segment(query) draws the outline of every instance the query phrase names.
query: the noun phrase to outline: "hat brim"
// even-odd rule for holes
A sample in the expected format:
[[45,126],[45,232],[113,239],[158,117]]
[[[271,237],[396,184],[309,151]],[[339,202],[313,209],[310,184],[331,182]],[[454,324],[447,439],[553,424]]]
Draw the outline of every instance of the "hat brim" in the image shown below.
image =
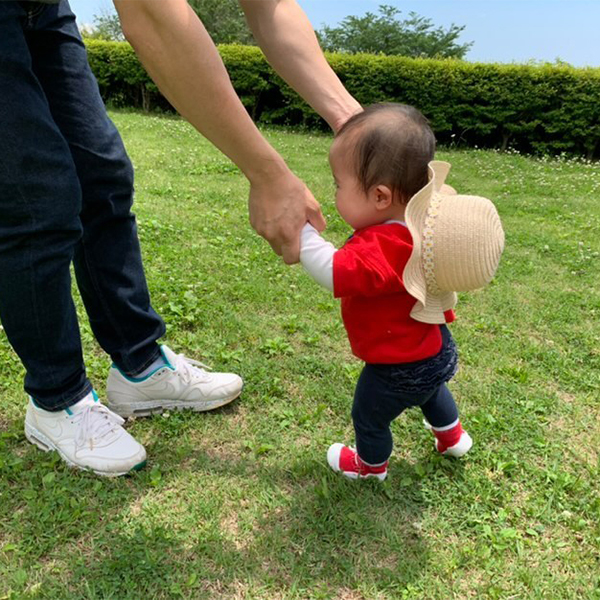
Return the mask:
[[456,305],[457,297],[455,292],[443,292],[438,295],[433,295],[427,291],[426,277],[422,260],[422,235],[429,205],[433,194],[452,195],[456,193],[454,189],[444,184],[451,167],[450,163],[439,161],[433,161],[428,165],[430,178],[428,184],[413,196],[406,207],[405,220],[413,241],[413,249],[403,272],[403,281],[407,292],[417,300],[411,312],[411,317],[419,321],[432,324],[442,324],[446,322],[444,312],[451,309]]
[[438,296],[434,296],[429,293],[426,298],[426,305],[417,300],[409,316],[418,321],[430,324],[446,324],[445,312],[454,308],[457,302],[457,294],[454,292],[445,292]]

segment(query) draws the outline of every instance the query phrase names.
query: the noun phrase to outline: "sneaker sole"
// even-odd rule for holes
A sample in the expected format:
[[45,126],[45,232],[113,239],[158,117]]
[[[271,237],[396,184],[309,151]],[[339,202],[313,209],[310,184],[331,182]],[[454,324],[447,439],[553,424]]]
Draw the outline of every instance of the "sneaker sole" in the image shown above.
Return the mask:
[[109,477],[116,477],[125,475],[134,471],[138,471],[144,468],[147,463],[147,459],[133,466],[130,470],[121,472],[106,472],[93,469],[79,465],[73,462],[43,434],[26,422],[25,425],[25,435],[28,441],[44,452],[56,451],[64,462],[71,468],[86,471],[90,471],[100,476]]
[[383,481],[387,478],[387,474],[377,474],[359,475],[356,473],[343,471],[332,469],[337,473],[341,474],[347,478],[352,480],[363,479],[375,478],[379,481]]
[[128,404],[120,404],[112,403],[109,399],[107,403],[108,408],[123,418],[136,417],[145,417],[171,410],[190,410],[194,412],[206,412],[217,409],[230,403],[236,399],[241,395],[241,390],[234,395],[219,400],[209,401],[188,401],[166,400],[141,401]]

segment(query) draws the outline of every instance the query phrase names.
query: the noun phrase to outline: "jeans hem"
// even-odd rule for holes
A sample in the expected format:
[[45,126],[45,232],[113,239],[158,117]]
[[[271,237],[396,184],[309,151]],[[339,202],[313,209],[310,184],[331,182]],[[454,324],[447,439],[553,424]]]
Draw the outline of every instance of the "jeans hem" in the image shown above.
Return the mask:
[[50,406],[47,400],[41,401],[32,397],[36,405],[42,409],[51,412],[57,412],[64,410],[77,403],[94,390],[91,382],[87,381],[85,386],[67,399],[64,399],[54,403]]

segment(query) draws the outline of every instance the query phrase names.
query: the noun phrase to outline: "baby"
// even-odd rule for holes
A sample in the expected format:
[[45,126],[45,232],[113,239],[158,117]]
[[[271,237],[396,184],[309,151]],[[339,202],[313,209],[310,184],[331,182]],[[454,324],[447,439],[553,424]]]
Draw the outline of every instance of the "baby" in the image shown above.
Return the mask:
[[457,371],[457,349],[446,323],[453,321],[456,292],[482,287],[493,277],[505,242],[498,214],[490,201],[476,196],[461,196],[443,183],[451,165],[433,161],[436,141],[425,117],[416,108],[399,104],[375,104],[350,119],[338,133],[330,149],[330,163],[337,190],[335,203],[340,215],[355,232],[338,251],[308,223],[301,235],[301,262],[311,276],[341,299],[342,316],[353,353],[365,362],[355,390],[352,413],[357,449],[336,442],[328,449],[327,460],[332,469],[350,478],[385,478],[392,449],[391,422],[406,409],[418,405],[434,435],[437,452],[458,458],[470,450],[473,440],[462,427],[455,401],[446,384]]

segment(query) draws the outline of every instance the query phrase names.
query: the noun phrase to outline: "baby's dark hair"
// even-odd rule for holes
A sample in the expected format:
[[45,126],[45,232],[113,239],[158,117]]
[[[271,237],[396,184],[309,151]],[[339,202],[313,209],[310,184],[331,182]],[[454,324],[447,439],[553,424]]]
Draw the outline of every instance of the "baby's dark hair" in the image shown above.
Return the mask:
[[345,138],[353,145],[353,165],[354,171],[363,190],[367,193],[374,185],[381,184],[389,186],[401,203],[407,203],[414,194],[428,182],[428,163],[433,159],[435,150],[435,138],[427,120],[420,111],[411,106],[397,103],[378,103],[366,107],[364,111],[351,117],[337,133],[336,139]]

